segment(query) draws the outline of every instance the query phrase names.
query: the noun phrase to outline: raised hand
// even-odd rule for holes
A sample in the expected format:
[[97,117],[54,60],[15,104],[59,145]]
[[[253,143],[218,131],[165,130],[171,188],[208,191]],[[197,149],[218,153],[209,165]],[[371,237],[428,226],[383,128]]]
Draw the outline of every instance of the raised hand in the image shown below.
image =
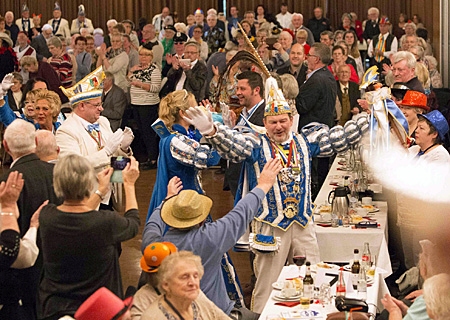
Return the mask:
[[211,112],[206,111],[203,107],[197,106],[195,107],[191,107],[185,112],[188,117],[184,116],[182,118],[190,124],[195,126],[199,131],[202,135],[211,135],[215,133],[215,131]]
[[280,160],[275,158],[268,161],[265,165],[262,172],[261,173],[259,178],[257,187],[261,189],[266,193],[270,190],[275,182],[276,182],[278,173],[279,173],[282,168],[282,166],[280,162]]
[[181,179],[176,176],[172,177],[174,178],[171,178],[168,184],[167,189],[167,194],[166,199],[167,199],[178,194],[182,189],[183,187]]

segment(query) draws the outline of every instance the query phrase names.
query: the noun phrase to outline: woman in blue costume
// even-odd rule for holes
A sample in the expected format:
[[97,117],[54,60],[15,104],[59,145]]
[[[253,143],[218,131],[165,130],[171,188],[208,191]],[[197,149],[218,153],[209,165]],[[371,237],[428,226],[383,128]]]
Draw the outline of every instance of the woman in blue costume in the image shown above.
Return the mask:
[[[6,75],[1,84],[0,93],[0,122],[7,126],[17,119],[21,119],[31,123],[38,129],[45,129],[55,132],[61,124],[63,120],[60,112],[61,108],[61,101],[55,93],[46,89],[37,89],[29,91],[26,95],[24,112],[17,116],[11,108],[8,101],[8,97],[5,92],[13,85],[13,75],[11,74]],[[35,110],[35,104],[37,100],[46,100],[45,112],[40,113],[41,110]],[[37,108],[42,109],[42,105]]]
[[[217,152],[205,144],[198,143],[202,137],[198,131],[190,128],[190,124],[183,119],[186,110],[197,105],[195,96],[183,89],[170,93],[160,101],[159,118],[163,123],[154,124],[153,127],[160,136],[161,139],[159,144],[160,152],[156,179],[147,217],[147,222],[155,208],[159,206],[165,198],[167,194],[167,186],[170,179],[175,176],[180,177],[184,189],[196,190],[199,194],[204,194],[199,177],[199,170],[218,164],[220,157]],[[230,272],[230,268],[234,268],[230,259],[226,253],[222,260],[222,271],[230,298],[236,301],[237,306],[241,306],[242,296],[239,281],[235,272]],[[213,221],[209,215],[207,221]]]
[[215,165],[219,162],[220,157],[216,151],[210,149],[209,145],[203,145],[199,143],[201,136],[197,130],[192,130],[187,122],[183,119],[184,111],[193,106],[197,105],[194,95],[183,89],[169,94],[160,102],[159,117],[164,123],[165,127],[169,130],[161,133],[161,129],[157,131],[161,138],[159,146],[160,150],[156,180],[148,212],[147,221],[156,207],[159,206],[166,196],[167,192],[167,184],[172,177],[177,176],[182,180],[183,185],[183,189],[191,189],[203,194],[204,192],[201,185],[199,177],[199,170]]

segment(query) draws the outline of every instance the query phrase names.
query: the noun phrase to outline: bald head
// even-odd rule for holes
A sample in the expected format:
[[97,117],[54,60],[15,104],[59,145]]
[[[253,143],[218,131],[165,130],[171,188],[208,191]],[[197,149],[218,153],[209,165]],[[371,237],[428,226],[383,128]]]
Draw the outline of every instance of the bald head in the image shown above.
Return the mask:
[[51,131],[47,130],[37,130],[36,133],[36,153],[40,160],[48,162],[56,160],[58,156],[59,152],[59,148],[57,145],[55,135]]

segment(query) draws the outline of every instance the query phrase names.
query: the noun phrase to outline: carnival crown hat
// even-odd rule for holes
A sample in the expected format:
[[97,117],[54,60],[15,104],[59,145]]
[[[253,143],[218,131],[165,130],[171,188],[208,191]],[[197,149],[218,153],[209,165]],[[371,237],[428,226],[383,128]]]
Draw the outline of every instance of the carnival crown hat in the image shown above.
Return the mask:
[[78,7],[78,15],[81,16],[85,16],[85,8],[83,4],[80,4]]
[[442,114],[442,113],[437,110],[434,110],[426,114],[418,114],[418,117],[422,117],[428,120],[434,127],[438,133],[441,140],[445,140],[445,135],[447,134],[449,130],[449,126],[447,121],[443,115]]
[[370,85],[378,81],[378,68],[377,66],[373,66],[367,70],[364,75],[360,86],[359,88],[361,89],[365,89]]
[[145,249],[142,257],[140,263],[141,268],[144,272],[151,273],[156,273],[163,260],[172,253],[177,252],[177,247],[173,243],[169,242],[155,242],[148,245]]
[[91,100],[102,96],[102,84],[105,77],[102,66],[100,66],[77,83],[73,86],[69,88],[60,87],[63,93],[68,97],[70,102],[72,106],[80,102],[85,101]]
[[189,228],[205,220],[209,213],[212,206],[212,201],[209,197],[200,194],[194,190],[182,190],[179,194],[172,197],[165,201],[161,209],[161,219],[168,225],[175,228]]
[[283,95],[282,91],[278,87],[276,79],[272,77],[268,77],[266,81],[265,87],[266,103],[264,112],[264,116],[273,116],[285,114],[291,114],[292,112],[289,105]]
[[78,320],[105,320],[118,319],[131,308],[133,297],[129,297],[124,300],[123,301],[112,292],[105,287],[102,287],[96,291],[79,307],[74,316]]
[[29,11],[29,9],[26,3],[23,3],[22,8],[22,12],[24,12]]
[[61,8],[58,2],[55,2],[54,9],[54,11],[61,11]]
[[427,96],[423,93],[416,91],[412,90],[408,90],[402,100],[401,105],[411,107],[415,107],[423,109],[428,112],[430,109],[427,105]]

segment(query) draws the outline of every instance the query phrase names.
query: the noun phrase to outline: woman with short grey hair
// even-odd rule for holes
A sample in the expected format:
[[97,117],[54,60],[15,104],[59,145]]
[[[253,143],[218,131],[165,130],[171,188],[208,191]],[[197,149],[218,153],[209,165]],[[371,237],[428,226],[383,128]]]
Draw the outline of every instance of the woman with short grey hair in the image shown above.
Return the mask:
[[153,319],[222,319],[231,319],[201,292],[200,287],[200,281],[204,273],[204,269],[202,265],[201,258],[189,251],[180,251],[171,254],[163,260],[158,270],[158,277],[159,287],[162,293],[149,307],[142,316],[140,320]]
[[[139,216],[135,194],[135,182],[139,176],[138,163],[134,158],[127,160],[120,161],[114,168],[121,169],[126,200],[125,207],[125,212],[123,216],[115,212],[103,210],[92,210],[91,197],[97,197],[100,201],[104,196],[106,191],[98,189],[94,192],[97,183],[93,167],[86,158],[75,154],[70,154],[58,160],[55,166],[53,180],[56,196],[63,198],[63,203],[58,206],[51,204],[43,208],[40,220],[43,260],[43,271],[39,291],[38,318],[58,318],[64,315],[69,315],[73,316],[81,304],[85,300],[99,288],[106,287],[119,297],[123,298],[122,282],[118,258],[119,254],[120,242],[131,239],[137,234],[139,225]],[[100,180],[109,181],[113,172],[113,168],[107,168],[98,175]]]

